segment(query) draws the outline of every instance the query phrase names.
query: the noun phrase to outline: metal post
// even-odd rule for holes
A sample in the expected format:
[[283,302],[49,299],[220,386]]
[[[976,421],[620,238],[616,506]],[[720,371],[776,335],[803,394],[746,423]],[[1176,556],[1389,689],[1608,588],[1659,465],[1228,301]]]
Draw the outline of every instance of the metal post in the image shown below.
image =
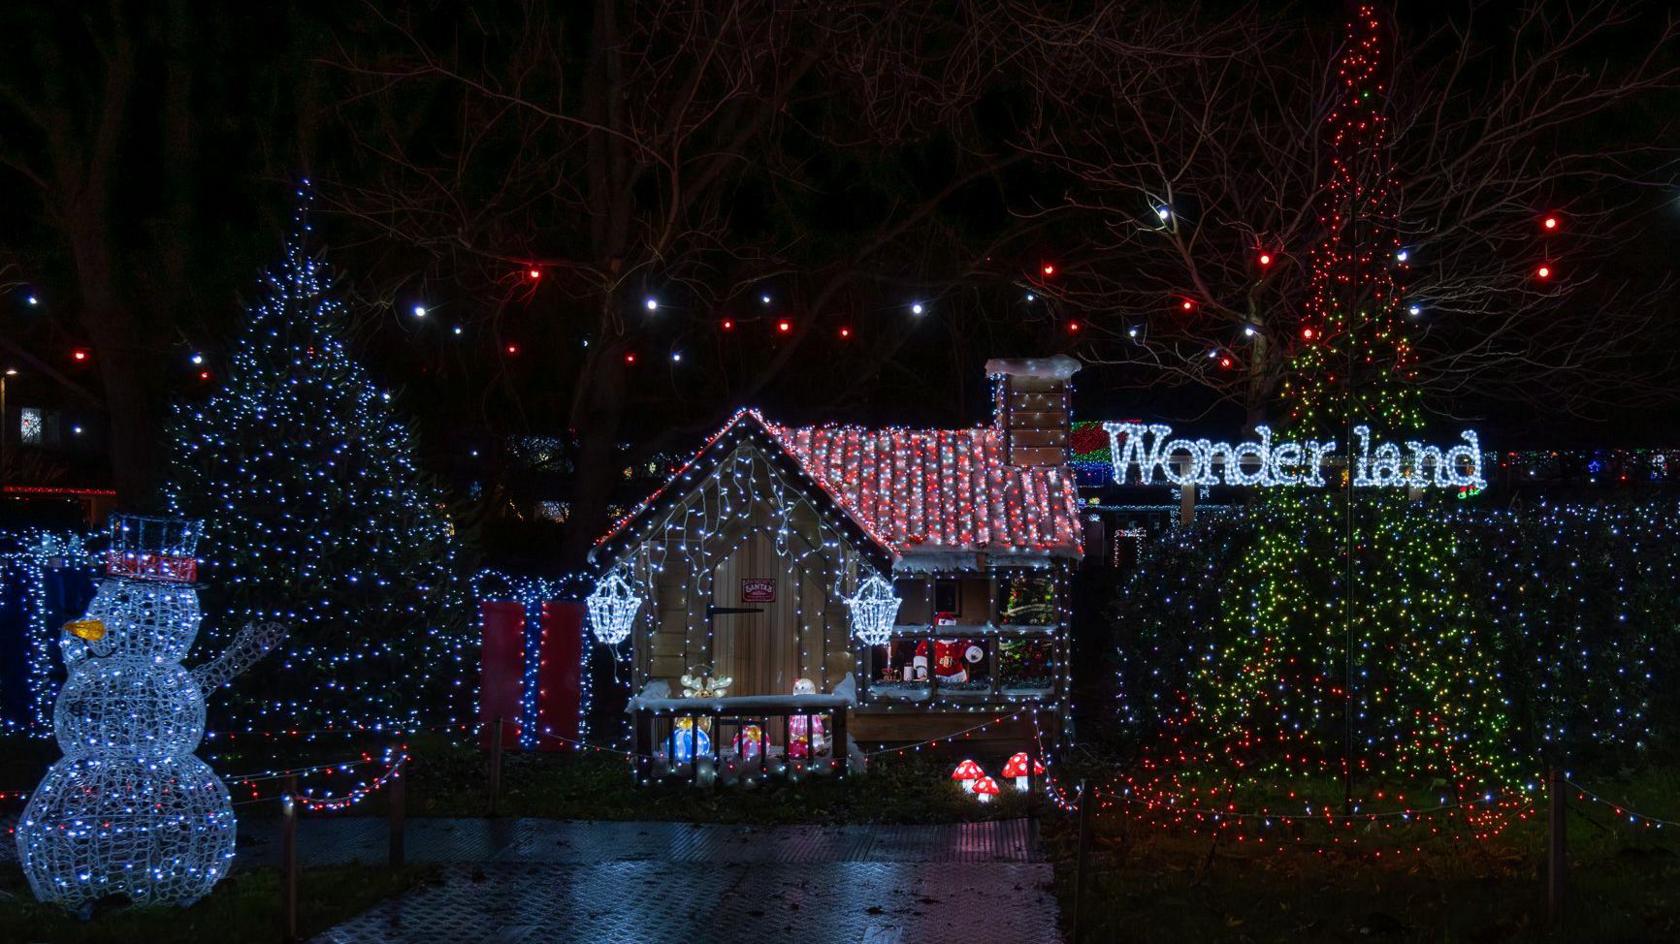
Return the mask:
[[1081,944],[1081,917],[1087,879],[1090,842],[1090,792],[1088,782],[1082,778],[1079,790],[1077,850],[1071,944]]
[[8,377],[12,375],[12,370],[8,368],[5,373],[0,373],[0,485],[3,483],[8,470],[10,425],[6,408],[6,390]]
[[497,716],[494,722],[493,738],[490,750],[489,773],[489,816],[496,816],[501,787],[504,728],[504,718]]
[[283,926],[282,940],[286,944],[294,944],[298,940],[297,917],[297,778],[295,774],[284,777],[282,794],[281,875]]
[[654,746],[654,715],[649,709],[638,708],[636,714],[635,743],[634,747],[636,764],[639,783],[646,783],[653,775],[652,765]]
[[1548,918],[1553,928],[1562,926],[1565,918],[1567,866],[1566,855],[1566,803],[1565,786],[1562,769],[1551,768],[1548,779],[1550,796],[1548,859]]
[[388,850],[389,866],[393,869],[402,869],[405,864],[406,768],[409,758],[404,757],[390,779],[388,786],[389,820],[389,846]]
[[843,780],[849,772],[848,706],[843,705],[834,709],[831,714],[832,726],[830,751],[837,775]]

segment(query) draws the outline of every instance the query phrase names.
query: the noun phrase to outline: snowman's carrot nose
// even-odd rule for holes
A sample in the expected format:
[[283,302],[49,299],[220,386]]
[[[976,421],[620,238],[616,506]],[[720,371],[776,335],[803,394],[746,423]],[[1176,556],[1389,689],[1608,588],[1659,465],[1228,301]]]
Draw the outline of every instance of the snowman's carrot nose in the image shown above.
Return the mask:
[[103,639],[106,634],[106,628],[102,621],[95,619],[78,619],[66,623],[64,630],[74,636],[85,641],[91,642]]

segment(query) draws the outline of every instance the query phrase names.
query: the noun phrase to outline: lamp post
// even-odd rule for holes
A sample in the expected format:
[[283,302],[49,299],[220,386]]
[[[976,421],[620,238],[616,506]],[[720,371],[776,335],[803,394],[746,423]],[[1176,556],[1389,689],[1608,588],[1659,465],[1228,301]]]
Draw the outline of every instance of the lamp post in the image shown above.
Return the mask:
[[9,473],[9,445],[10,423],[6,405],[6,392],[8,380],[18,375],[17,368],[6,368],[0,375],[0,485],[3,485],[5,480]]

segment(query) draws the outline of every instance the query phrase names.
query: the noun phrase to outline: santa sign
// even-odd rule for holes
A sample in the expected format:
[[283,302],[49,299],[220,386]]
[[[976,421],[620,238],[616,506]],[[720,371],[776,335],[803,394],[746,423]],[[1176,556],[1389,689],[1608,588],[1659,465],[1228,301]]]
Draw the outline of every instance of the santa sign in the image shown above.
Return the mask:
[[741,602],[746,603],[771,603],[775,601],[776,595],[776,581],[772,578],[749,578],[741,578]]

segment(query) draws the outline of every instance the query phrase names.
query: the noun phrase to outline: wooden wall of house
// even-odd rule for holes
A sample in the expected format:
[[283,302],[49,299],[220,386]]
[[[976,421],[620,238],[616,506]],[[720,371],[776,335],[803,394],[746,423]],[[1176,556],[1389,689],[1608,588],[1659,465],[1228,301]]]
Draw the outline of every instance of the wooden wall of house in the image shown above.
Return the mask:
[[[808,557],[798,567],[799,552],[820,544],[821,534],[814,516],[807,509],[795,514],[789,555],[779,553],[773,533],[765,528],[775,519],[767,505],[753,508],[747,524],[704,541],[678,535],[669,536],[664,568],[654,583],[656,629],[648,645],[638,646],[637,665],[642,678],[668,679],[674,693],[680,689],[678,678],[692,668],[710,667],[715,674],[734,678],[729,695],[790,694],[795,680],[807,676],[825,693],[846,677],[853,663],[845,604],[831,593],[832,579],[818,558]],[[767,578],[775,581],[775,602],[749,602],[743,599],[743,578]],[[706,602],[722,607],[759,607],[764,613],[716,616],[714,637],[707,639]]]

